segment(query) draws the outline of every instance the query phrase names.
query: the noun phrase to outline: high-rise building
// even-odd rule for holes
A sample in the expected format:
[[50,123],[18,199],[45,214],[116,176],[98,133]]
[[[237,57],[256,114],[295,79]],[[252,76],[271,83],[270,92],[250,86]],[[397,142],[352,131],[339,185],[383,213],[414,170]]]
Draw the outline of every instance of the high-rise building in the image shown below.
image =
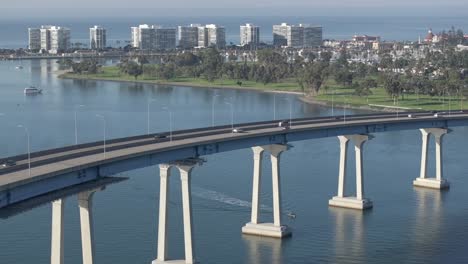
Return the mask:
[[224,49],[226,45],[225,32],[225,28],[221,26],[213,24],[210,24],[205,26],[207,30],[208,36],[208,46],[216,47],[216,48],[220,49]]
[[253,47],[257,47],[260,42],[260,29],[259,27],[252,24],[247,24],[245,25],[241,25],[240,28],[240,45],[242,46],[246,45],[250,45]]
[[102,27],[98,26],[93,26],[95,27],[90,28],[90,47],[91,49],[100,50],[104,49],[106,46],[106,29]]
[[201,25],[197,24],[191,24],[188,26],[179,26],[178,29],[178,35],[179,47],[184,48],[182,49],[193,48],[199,46],[199,27],[201,27]]
[[283,23],[280,25],[273,25],[273,44],[276,46],[284,46],[298,48],[311,47],[320,46],[322,43],[322,26],[314,26],[302,24],[297,25],[288,25],[287,23]]
[[155,28],[155,30],[154,49],[159,50],[168,50],[175,49],[176,47],[176,29],[174,28]]
[[70,41],[70,29],[62,27],[54,26],[41,26],[41,28],[29,28],[29,48],[32,50],[41,50],[56,54],[57,53],[66,51],[71,48]]
[[29,28],[28,31],[29,39],[28,44],[28,48],[31,50],[40,50],[41,48],[41,32],[39,28]]
[[176,43],[176,29],[172,28],[162,28],[158,26],[144,24],[137,27],[132,27],[131,30],[132,40],[131,42],[133,47],[144,50],[165,49],[175,49]]
[[203,48],[203,47],[207,47],[209,45],[208,42],[208,29],[204,26],[199,26],[198,29],[198,47]]

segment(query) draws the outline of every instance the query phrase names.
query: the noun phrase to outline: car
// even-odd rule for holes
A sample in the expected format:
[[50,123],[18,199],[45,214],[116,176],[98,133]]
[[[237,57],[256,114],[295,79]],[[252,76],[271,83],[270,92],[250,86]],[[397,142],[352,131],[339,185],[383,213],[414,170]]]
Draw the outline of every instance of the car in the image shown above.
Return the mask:
[[436,113],[435,112],[434,117],[440,117],[441,115],[441,113]]
[[408,114],[408,118],[413,118],[414,116],[412,114]]
[[161,134],[156,134],[154,137],[155,140],[158,140],[167,138],[167,135]]
[[232,132],[235,133],[241,133],[245,132],[243,129],[239,128],[236,128],[232,129]]
[[4,167],[9,167],[14,166],[16,165],[16,161],[12,160],[8,160],[3,164],[1,165]]
[[288,129],[290,128],[290,124],[288,120],[282,120],[284,121],[280,121],[278,124],[278,127],[280,127],[284,129]]

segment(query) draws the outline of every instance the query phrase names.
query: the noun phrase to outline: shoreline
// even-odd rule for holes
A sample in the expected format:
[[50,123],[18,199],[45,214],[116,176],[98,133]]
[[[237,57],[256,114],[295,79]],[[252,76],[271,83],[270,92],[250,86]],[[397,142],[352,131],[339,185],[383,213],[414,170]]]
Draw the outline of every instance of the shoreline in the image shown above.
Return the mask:
[[[297,95],[297,98],[302,102],[313,105],[318,105],[331,107],[332,106],[331,102],[327,101],[318,100],[311,96],[307,96],[306,94],[301,92],[278,90],[266,89],[262,89],[251,87],[221,86],[223,85],[211,85],[192,83],[185,83],[165,81],[145,80],[121,80],[110,78],[86,76],[78,77],[80,76],[66,76],[70,73],[66,70],[54,71],[54,74],[57,74],[59,79],[80,80],[86,80],[103,81],[121,83],[135,83],[159,85],[177,86],[182,87],[194,88],[217,89],[231,89],[269,93],[286,94]],[[365,110],[377,112],[396,112],[400,110],[403,112],[409,110],[418,110],[420,109],[398,109],[391,106],[363,105],[344,104],[340,103],[334,103],[333,108],[343,108],[359,110]]]
[[231,89],[262,92],[269,93],[290,94],[297,95],[302,97],[306,95],[302,92],[291,91],[266,89],[261,89],[253,87],[244,86],[244,87],[233,86],[213,85],[200,84],[187,82],[178,82],[147,80],[122,80],[110,78],[100,77],[85,76],[81,77],[75,76],[66,76],[70,73],[67,71],[57,71],[53,74],[57,74],[59,79],[80,80],[86,80],[105,81],[121,83],[137,83],[159,85],[177,86],[184,87],[204,88],[213,89]]

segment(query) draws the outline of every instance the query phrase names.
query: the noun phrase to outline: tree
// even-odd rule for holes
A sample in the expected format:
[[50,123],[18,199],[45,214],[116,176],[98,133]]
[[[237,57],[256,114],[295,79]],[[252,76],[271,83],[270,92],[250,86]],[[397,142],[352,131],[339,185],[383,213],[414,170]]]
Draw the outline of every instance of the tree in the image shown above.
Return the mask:
[[387,74],[389,75],[385,75],[384,82],[384,87],[387,93],[391,96],[394,101],[394,106],[396,103],[396,101],[401,93],[402,89],[402,85],[401,80],[399,75],[395,74]]
[[307,88],[307,92],[314,95],[318,94],[321,87],[328,75],[327,67],[327,63],[323,62],[308,62],[300,74],[299,73],[298,82],[304,92]]
[[133,61],[129,61],[127,62],[126,62],[124,67],[123,68],[124,73],[129,74],[127,75],[133,76],[137,81],[138,76],[142,75],[143,73],[143,67],[137,63]]

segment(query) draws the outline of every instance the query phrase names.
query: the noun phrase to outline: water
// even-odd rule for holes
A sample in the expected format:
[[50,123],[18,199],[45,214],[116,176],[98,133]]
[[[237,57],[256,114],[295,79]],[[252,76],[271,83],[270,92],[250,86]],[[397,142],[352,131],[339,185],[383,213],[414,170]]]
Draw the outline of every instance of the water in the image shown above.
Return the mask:
[[448,17],[434,16],[248,16],[192,17],[188,16],[180,17],[158,17],[122,17],[114,18],[98,17],[86,19],[68,18],[33,18],[17,20],[13,19],[0,19],[0,48],[26,48],[28,44],[27,27],[38,27],[44,24],[55,24],[71,28],[72,32],[72,42],[89,43],[89,28],[96,24],[106,27],[108,31],[108,45],[115,46],[127,45],[125,41],[130,40],[130,27],[145,23],[150,24],[157,24],[172,27],[194,23],[208,24],[217,23],[226,27],[226,37],[227,43],[239,44],[239,25],[246,23],[253,23],[261,26],[261,40],[268,43],[272,43],[272,25],[284,22],[295,24],[302,23],[323,25],[323,39],[349,39],[355,34],[380,35],[383,40],[408,40],[417,41],[419,35],[423,39],[431,27],[435,33],[448,29],[452,26],[468,31],[468,18],[464,16],[452,16]]
[[[284,223],[293,228],[293,238],[281,240],[241,236],[241,227],[250,220],[250,210],[252,175],[252,152],[248,149],[208,156],[207,163],[193,170],[194,235],[196,259],[202,263],[398,263],[467,263],[468,259],[465,246],[468,241],[468,204],[466,161],[468,146],[468,128],[455,128],[453,133],[445,137],[445,172],[452,184],[450,191],[442,192],[412,188],[412,180],[419,175],[420,143],[420,131],[411,131],[375,134],[376,138],[365,144],[364,161],[366,196],[374,201],[375,209],[364,213],[350,210],[335,209],[327,207],[328,199],[336,195],[339,151],[338,139],[334,138],[296,142],[293,148],[282,155],[281,163],[284,212],[294,211],[297,215],[295,221],[284,216]],[[273,119],[273,94],[234,90],[219,90],[109,82],[61,80],[52,72],[59,68],[54,61],[38,61],[22,61],[25,70],[15,70],[16,62],[0,62],[0,113],[6,113],[0,119],[0,157],[26,152],[25,132],[16,126],[22,124],[30,128],[33,151],[74,143],[74,113],[76,105],[85,105],[78,108],[78,137],[80,142],[100,140],[103,132],[102,122],[94,115],[101,114],[106,117],[109,138],[146,133],[146,108],[148,97],[157,99],[151,106],[151,131],[168,131],[168,113],[162,107],[169,107],[174,113],[174,128],[178,129],[211,125],[211,98],[216,92],[215,119],[217,124],[229,124],[231,111],[225,101],[235,103],[235,122],[241,122]],[[95,195],[94,208],[96,263],[150,263],[156,255],[159,180],[157,167],[150,167],[119,175],[131,177],[127,181],[113,185]],[[48,263],[50,255],[51,205],[45,205],[0,222],[0,263]],[[176,259],[183,258],[180,182],[177,171],[173,171],[170,193],[169,234],[169,255]],[[66,198],[65,221],[65,262],[71,264],[81,263],[81,252],[78,210],[76,197]],[[277,95],[277,117],[289,118],[289,99],[293,100],[293,117],[331,115],[331,109],[303,104],[292,95]],[[272,198],[269,159],[265,158],[262,192],[262,221],[271,220]],[[32,84],[45,89],[42,96],[28,97],[23,96],[23,88]],[[434,172],[434,145],[430,146],[429,172]],[[348,191],[355,191],[351,171]],[[349,163],[350,171],[354,168],[354,158]],[[334,112],[342,115],[341,109]]]

